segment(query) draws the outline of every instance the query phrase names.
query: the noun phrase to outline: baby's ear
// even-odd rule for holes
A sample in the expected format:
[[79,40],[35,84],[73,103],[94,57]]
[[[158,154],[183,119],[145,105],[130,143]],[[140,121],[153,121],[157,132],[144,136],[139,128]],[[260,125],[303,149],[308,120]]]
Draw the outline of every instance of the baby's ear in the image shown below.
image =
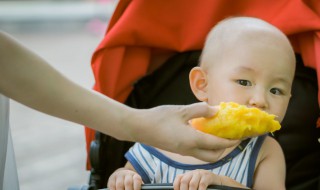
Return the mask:
[[207,101],[208,99],[207,90],[207,86],[208,82],[207,79],[207,75],[205,71],[200,67],[195,67],[190,71],[189,75],[189,79],[191,90],[198,100],[203,101]]

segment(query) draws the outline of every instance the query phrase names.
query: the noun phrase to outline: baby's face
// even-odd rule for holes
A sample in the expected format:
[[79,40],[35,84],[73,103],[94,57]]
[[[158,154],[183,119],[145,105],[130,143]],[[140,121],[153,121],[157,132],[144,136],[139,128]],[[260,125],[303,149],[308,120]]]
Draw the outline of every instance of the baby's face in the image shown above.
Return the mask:
[[291,58],[286,49],[269,44],[256,42],[253,42],[241,47],[242,46],[235,46],[229,49],[227,56],[220,56],[215,63],[211,64],[206,71],[208,80],[207,93],[207,102],[211,105],[217,105],[221,102],[227,102],[232,101],[250,107],[256,107],[269,113],[276,115],[278,120],[281,122],[285,114],[291,94],[291,87],[294,75],[295,65],[291,55]]

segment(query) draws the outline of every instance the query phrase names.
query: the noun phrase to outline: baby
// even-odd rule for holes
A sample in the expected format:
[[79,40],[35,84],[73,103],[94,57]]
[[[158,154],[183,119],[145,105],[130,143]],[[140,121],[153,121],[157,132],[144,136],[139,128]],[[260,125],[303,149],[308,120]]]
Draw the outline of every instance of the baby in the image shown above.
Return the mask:
[[[226,19],[217,24],[209,33],[200,59],[200,66],[192,69],[189,76],[191,89],[198,100],[206,102],[211,105],[217,105],[221,102],[234,102],[250,107],[254,107],[275,115],[280,123],[284,117],[291,94],[291,90],[295,69],[295,56],[289,41],[283,33],[273,26],[259,19],[247,17],[236,17]],[[227,149],[221,154],[214,155],[220,160],[211,164],[193,157],[185,156],[154,148],[137,142],[125,155],[128,161],[124,168],[119,169],[110,176],[107,186],[112,190],[136,190],[140,189],[142,183],[173,183],[175,189],[205,190],[208,185],[221,185],[246,188],[245,187],[257,189],[285,189],[285,165],[284,156],[280,146],[273,138],[265,135],[240,141],[238,145]]]

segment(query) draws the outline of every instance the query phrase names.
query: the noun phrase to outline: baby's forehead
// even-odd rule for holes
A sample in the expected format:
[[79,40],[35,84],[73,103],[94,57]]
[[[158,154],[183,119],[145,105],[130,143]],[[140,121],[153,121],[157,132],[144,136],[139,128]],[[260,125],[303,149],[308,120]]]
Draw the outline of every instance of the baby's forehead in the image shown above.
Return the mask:
[[209,46],[215,44],[233,44],[237,42],[242,42],[242,45],[246,45],[246,43],[251,42],[269,40],[279,40],[283,42],[288,40],[284,34],[278,29],[272,25],[266,22],[259,19],[252,18],[248,18],[234,18],[225,20],[217,24],[210,32],[207,37],[206,44]]
[[260,19],[247,17],[238,17],[224,20],[217,24],[210,32],[207,37],[206,41],[200,61],[201,64],[210,60],[214,59],[218,59],[222,56],[232,56],[230,49],[231,50],[235,48],[246,48],[250,45],[254,46],[256,44],[268,44],[282,49],[285,55],[289,57],[293,61],[295,61],[294,52],[290,43],[286,36],[278,29],[272,25]]

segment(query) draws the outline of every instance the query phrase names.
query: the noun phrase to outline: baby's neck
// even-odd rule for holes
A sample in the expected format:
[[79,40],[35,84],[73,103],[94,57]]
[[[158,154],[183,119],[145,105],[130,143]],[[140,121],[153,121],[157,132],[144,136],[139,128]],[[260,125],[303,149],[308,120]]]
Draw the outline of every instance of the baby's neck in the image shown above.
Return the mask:
[[[193,165],[202,164],[207,164],[208,162],[201,160],[198,159],[194,157],[190,156],[185,156],[175,153],[170,152],[163,150],[157,148],[158,152],[159,151],[166,156],[171,159],[178,162],[185,164],[195,164]],[[229,148],[224,149],[222,154],[221,155],[217,155],[217,161],[222,159],[223,158],[235,149],[240,143],[240,141],[238,145],[237,143],[236,145]]]

